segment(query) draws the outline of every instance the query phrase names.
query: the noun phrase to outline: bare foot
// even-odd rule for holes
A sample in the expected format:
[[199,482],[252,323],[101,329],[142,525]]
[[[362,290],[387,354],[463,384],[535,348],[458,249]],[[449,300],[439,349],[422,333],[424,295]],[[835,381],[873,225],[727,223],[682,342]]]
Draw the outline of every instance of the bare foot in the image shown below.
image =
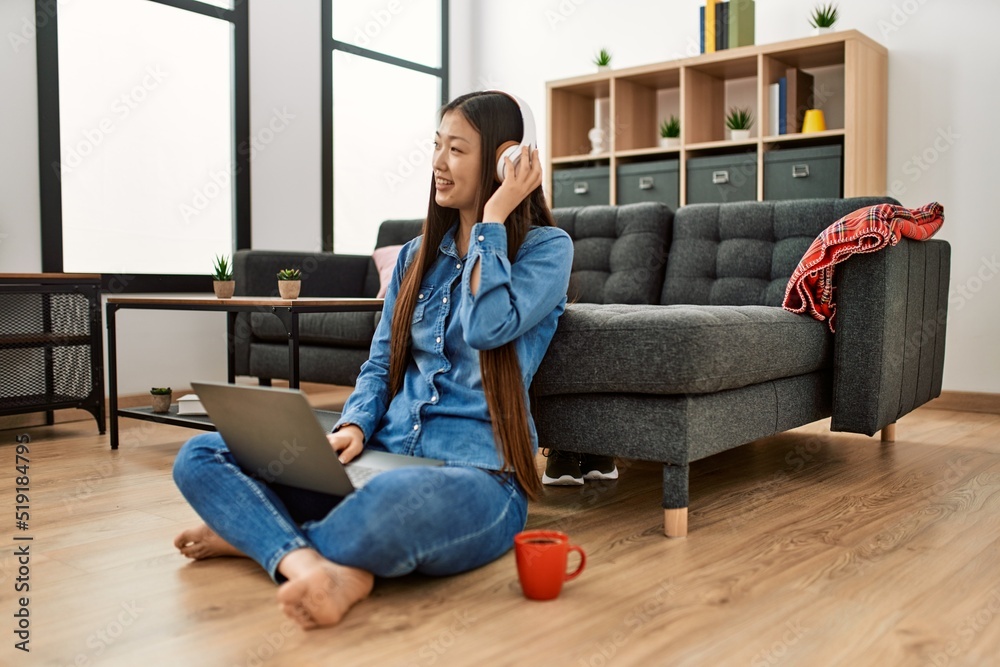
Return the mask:
[[222,556],[247,557],[244,553],[224,540],[206,525],[202,523],[199,527],[185,530],[175,538],[174,544],[185,557],[198,560]]
[[288,577],[288,581],[280,586],[278,592],[279,606],[284,613],[306,630],[336,625],[352,606],[367,597],[373,588],[374,578],[372,574],[360,569],[340,565],[327,560],[314,551],[304,549],[285,556],[308,556],[300,560],[300,567],[279,569]]

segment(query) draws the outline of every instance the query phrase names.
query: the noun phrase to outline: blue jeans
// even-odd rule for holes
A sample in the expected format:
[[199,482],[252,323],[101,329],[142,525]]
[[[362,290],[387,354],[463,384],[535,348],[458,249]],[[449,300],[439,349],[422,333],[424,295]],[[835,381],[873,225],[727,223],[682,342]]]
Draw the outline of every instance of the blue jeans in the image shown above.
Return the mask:
[[450,575],[473,569],[495,560],[512,548],[514,535],[525,527],[527,504],[524,492],[513,478],[470,467],[410,467],[384,472],[345,498],[262,482],[243,473],[219,434],[208,433],[191,438],[179,451],[173,469],[174,480],[185,498],[213,531],[261,565],[278,582],[283,580],[276,567],[286,554],[300,548],[313,548],[329,560],[339,564],[359,568],[383,577],[401,576],[415,571],[430,575]]

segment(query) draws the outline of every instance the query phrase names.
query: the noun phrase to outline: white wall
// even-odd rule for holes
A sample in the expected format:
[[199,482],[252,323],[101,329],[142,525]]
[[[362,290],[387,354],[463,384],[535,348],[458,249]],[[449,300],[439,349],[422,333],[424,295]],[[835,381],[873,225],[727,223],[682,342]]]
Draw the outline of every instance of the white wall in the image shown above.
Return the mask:
[[[1000,44],[993,29],[1000,20],[1000,4],[992,0],[968,0],[959,4],[930,0],[841,0],[839,29],[857,29],[889,48],[889,104],[888,187],[905,206],[914,207],[936,200],[945,205],[947,221],[938,236],[951,242],[953,251],[944,389],[1000,393],[1000,222],[994,214],[997,141],[989,130],[1000,103],[1000,91],[993,70],[1000,61]],[[544,127],[546,81],[593,72],[591,56],[603,46],[614,54],[613,66],[623,68],[698,54],[698,0],[617,0],[509,0],[478,3],[473,56],[479,79],[520,94],[531,104],[540,127]],[[811,34],[806,17],[814,4],[797,0],[758,0],[756,4],[756,43],[761,44],[798,38]],[[452,89],[453,95],[471,89]]]
[[[251,167],[252,247],[261,249],[318,251],[322,249],[321,228],[322,187],[321,176],[321,61],[322,55],[320,1],[252,0],[249,5],[251,139],[257,144]],[[283,123],[271,120],[290,115],[285,128],[278,133],[271,132],[271,127],[281,128]]]
[[34,31],[34,0],[4,0],[0,5],[0,111],[0,272],[38,272],[41,268],[38,150],[37,83]]
[[[952,295],[945,376],[945,389],[1000,392],[1000,352],[995,342],[1000,328],[1000,226],[991,214],[992,152],[998,145],[987,129],[1000,102],[1000,92],[989,71],[1000,61],[1000,46],[990,28],[1000,20],[1000,5],[988,0],[966,0],[960,11],[940,0],[842,0],[840,29],[856,28],[886,45],[890,53],[890,82],[888,174],[898,196],[907,207],[938,199],[946,207],[947,221],[939,236],[953,243]],[[522,0],[490,1],[452,0],[452,96],[478,88],[507,88],[528,100],[543,128],[545,81],[592,71],[591,55],[602,46],[612,51],[616,68],[696,55],[699,0]],[[253,247],[318,248],[320,240],[320,83],[319,3],[254,0],[250,3],[251,135],[260,139],[276,109],[286,109],[296,117],[255,155],[252,170]],[[38,209],[37,102],[32,0],[1,0],[0,13],[0,272],[35,271],[41,268]],[[217,315],[131,312],[120,322],[121,391],[144,392],[152,380],[183,387],[192,378],[224,377],[224,319]],[[808,35],[806,13],[813,4],[794,0],[757,1],[757,43],[781,41]]]

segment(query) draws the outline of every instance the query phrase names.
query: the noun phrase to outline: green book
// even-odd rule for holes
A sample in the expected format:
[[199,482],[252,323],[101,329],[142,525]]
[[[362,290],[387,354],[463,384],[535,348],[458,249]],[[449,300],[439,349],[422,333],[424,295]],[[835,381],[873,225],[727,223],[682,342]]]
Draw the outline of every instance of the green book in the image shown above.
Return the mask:
[[729,5],[728,48],[735,48],[755,44],[755,25],[754,21],[755,11],[754,0],[730,0]]

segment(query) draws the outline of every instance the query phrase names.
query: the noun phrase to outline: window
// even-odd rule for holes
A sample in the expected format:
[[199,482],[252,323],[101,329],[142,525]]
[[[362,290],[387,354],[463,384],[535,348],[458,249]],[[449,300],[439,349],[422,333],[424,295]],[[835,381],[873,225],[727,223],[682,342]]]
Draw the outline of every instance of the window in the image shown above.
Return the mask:
[[233,10],[231,0],[92,0],[58,4],[58,32],[55,20],[39,30],[40,121],[42,173],[43,270],[128,275],[129,279],[115,282],[132,290],[206,288],[212,257],[249,245],[249,166],[246,152],[248,130],[246,2]]
[[378,226],[384,219],[424,217],[427,208],[436,113],[448,98],[448,0],[324,0],[324,25],[327,31],[329,49],[324,66],[323,118],[324,248],[340,253],[369,254],[374,247]]

